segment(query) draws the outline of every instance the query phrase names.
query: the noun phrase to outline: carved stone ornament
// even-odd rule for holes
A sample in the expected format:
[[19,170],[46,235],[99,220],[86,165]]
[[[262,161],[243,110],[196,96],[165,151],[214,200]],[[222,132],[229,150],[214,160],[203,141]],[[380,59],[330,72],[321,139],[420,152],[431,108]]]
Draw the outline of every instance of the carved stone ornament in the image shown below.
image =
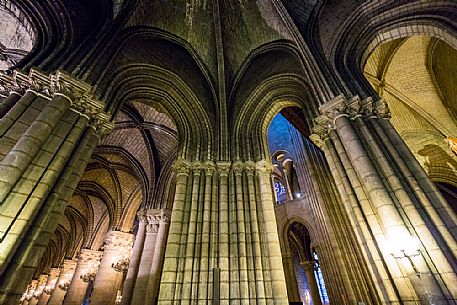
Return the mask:
[[261,160],[257,162],[256,163],[256,169],[258,174],[266,175],[270,175],[272,171],[273,167],[271,163],[266,160]]
[[106,113],[96,113],[92,118],[90,122],[90,126],[95,129],[95,135],[102,139],[114,129],[114,125],[115,124],[110,121],[110,116]]
[[92,92],[92,86],[62,71],[58,71],[49,75],[42,71],[36,68],[31,68],[28,74],[16,69],[10,76],[4,73],[0,73],[0,95],[7,96],[12,92],[16,92],[22,94],[27,90],[31,90],[40,95],[49,99],[56,95],[65,96],[71,103],[71,109],[80,114],[90,118],[97,114],[102,113],[104,103],[95,98]]
[[160,216],[158,215],[147,215],[148,223],[146,227],[146,231],[149,233],[157,233],[159,229],[160,220]]
[[390,115],[387,105],[383,99],[382,99],[377,102],[373,102],[373,98],[369,97],[362,101],[357,95],[348,101],[341,95],[321,106],[319,110],[323,114],[315,119],[315,125],[313,129],[314,134],[310,138],[317,146],[322,147],[323,143],[327,137],[330,130],[335,128],[335,122],[340,116],[345,116],[351,119],[379,117],[386,118],[390,116]]
[[166,209],[162,209],[164,210],[161,210],[160,218],[160,222],[163,224],[169,224],[170,222],[171,215],[171,211]]
[[176,160],[172,167],[173,169],[176,173],[176,175],[189,175],[189,172],[192,165],[190,162],[184,159],[179,159],[177,160]]
[[241,161],[234,161],[232,165],[232,171],[236,174],[234,175],[238,176],[242,175],[244,168],[244,163]]
[[219,162],[217,162],[217,169],[219,176],[223,176],[227,177],[230,170],[231,164],[231,162],[223,161]]
[[204,170],[206,175],[208,176],[212,176],[216,169],[216,166],[214,162],[210,161],[205,161],[202,166],[203,170]]
[[131,246],[132,248],[134,238],[133,234],[120,231],[111,231],[109,235],[105,240],[104,250],[125,251],[130,250]]
[[247,175],[253,175],[255,171],[256,167],[256,163],[253,161],[247,161],[244,163],[244,167],[246,171]]
[[194,161],[192,164],[192,168],[194,175],[199,175],[201,174],[201,170],[203,169],[202,163],[199,161]]

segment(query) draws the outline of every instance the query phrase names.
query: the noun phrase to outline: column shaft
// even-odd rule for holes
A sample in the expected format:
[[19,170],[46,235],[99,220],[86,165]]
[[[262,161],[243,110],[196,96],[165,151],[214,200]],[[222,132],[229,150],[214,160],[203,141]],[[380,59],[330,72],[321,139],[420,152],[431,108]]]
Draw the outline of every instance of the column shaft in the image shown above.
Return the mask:
[[133,295],[135,286],[139,271],[139,268],[141,260],[144,247],[146,231],[146,223],[147,221],[145,212],[146,211],[142,210],[138,212],[139,225],[138,230],[136,235],[131,258],[123,289],[121,305],[130,305]]
[[47,305],[62,305],[66,292],[71,281],[73,277],[76,266],[76,262],[72,260],[65,260],[61,271],[57,281]]
[[110,305],[114,304],[117,294],[118,289],[121,287],[123,276],[123,272],[117,272],[114,268],[115,265],[126,259],[129,259],[130,255],[125,254],[130,253],[133,240],[133,235],[129,233],[125,233],[120,231],[109,231],[105,243],[103,257],[102,257],[97,275],[94,282],[94,289],[90,299],[91,303],[99,305]]

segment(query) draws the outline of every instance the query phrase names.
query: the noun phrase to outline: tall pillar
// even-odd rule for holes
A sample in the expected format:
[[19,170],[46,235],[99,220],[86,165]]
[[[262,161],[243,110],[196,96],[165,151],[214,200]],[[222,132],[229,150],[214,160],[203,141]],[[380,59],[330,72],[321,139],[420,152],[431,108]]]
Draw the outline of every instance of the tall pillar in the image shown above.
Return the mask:
[[302,261],[304,262],[300,262],[300,264],[303,268],[305,271],[310,289],[310,292],[313,303],[313,305],[322,305],[321,298],[320,299],[319,289],[314,273],[314,262],[312,261]]
[[170,219],[171,213],[169,210],[161,210],[159,218],[159,226],[155,245],[154,254],[150,270],[149,275],[148,287],[146,295],[146,304],[154,304],[158,296],[159,285],[160,283],[160,278],[167,240]]
[[148,287],[151,268],[153,261],[157,237],[159,229],[159,223],[160,215],[161,211],[156,209],[150,209],[146,211],[146,221],[147,219],[146,231],[143,250],[141,256],[138,272],[133,292],[132,300],[131,304],[143,304],[146,298],[147,291]]
[[130,258],[131,248],[133,244],[133,234],[119,231],[109,231],[105,240],[104,251],[97,274],[94,283],[94,288],[90,300],[91,304],[104,305],[111,305],[115,302],[118,290],[121,286],[124,274],[123,271],[127,271],[128,261]]
[[122,293],[122,298],[121,305],[130,305],[133,295],[134,289],[138,275],[140,263],[144,247],[146,232],[147,219],[145,210],[138,211],[138,215],[139,225],[135,239],[131,257],[129,266],[123,288]]
[[[109,120],[110,116],[102,111],[105,104],[93,98],[91,86],[60,71],[47,75],[33,68],[28,75],[18,72],[11,76],[11,82],[25,87],[26,92],[5,115],[0,122],[0,203],[0,304],[16,304],[23,290],[32,277],[58,223],[58,219],[67,205],[72,192],[79,180],[81,167],[84,169],[86,154],[90,155],[98,140],[96,134],[101,130],[113,125]],[[3,76],[0,80],[0,87],[4,84]]]
[[420,302],[441,304],[457,297],[456,254],[457,242],[444,228],[445,221],[453,227],[451,218],[441,219],[433,208],[433,197],[428,198],[417,181],[427,179],[414,173],[406,167],[402,155],[409,156],[405,151],[404,144],[399,143],[399,135],[385,122],[388,118],[386,104],[382,101],[374,102],[370,97],[363,101],[356,97],[349,101],[340,96],[322,106],[320,110],[324,115],[315,120],[319,124],[315,129],[321,136],[325,144],[324,149],[332,167],[335,180],[341,183],[339,189],[346,202],[345,207],[362,248],[365,248],[365,257],[380,297],[385,302],[413,302],[418,298]]
[[81,305],[84,299],[89,282],[95,280],[96,274],[100,263],[100,259],[104,253],[102,251],[98,251],[87,249],[82,249],[79,254],[77,264],[73,278],[70,284],[66,295],[63,304],[66,305]]
[[183,305],[196,304],[241,305],[255,303],[261,305],[271,304],[282,305],[288,304],[287,293],[275,216],[272,190],[270,178],[272,166],[265,159],[256,163],[252,161],[218,162],[216,176],[213,162],[207,160],[190,162],[179,158],[174,166],[177,176],[177,183],[160,287],[157,305],[179,304]]
[[54,288],[55,288],[61,269],[59,268],[51,268],[51,269],[47,278],[46,284],[40,297],[37,305],[45,305],[47,304],[52,293]]
[[29,305],[32,300],[33,300],[34,294],[36,290],[38,282],[38,280],[32,280],[30,284],[28,286],[26,291],[23,296],[22,300],[21,305]]
[[47,305],[62,305],[65,295],[73,277],[76,268],[77,262],[73,260],[69,260],[65,259],[62,267],[57,281]]

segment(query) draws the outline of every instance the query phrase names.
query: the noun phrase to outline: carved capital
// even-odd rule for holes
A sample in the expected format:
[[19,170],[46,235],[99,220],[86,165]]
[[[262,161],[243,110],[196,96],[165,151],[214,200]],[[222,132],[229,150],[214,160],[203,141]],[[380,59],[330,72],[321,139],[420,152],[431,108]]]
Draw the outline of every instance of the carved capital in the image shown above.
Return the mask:
[[202,166],[203,170],[204,170],[206,175],[208,176],[212,176],[214,173],[216,169],[216,166],[214,162],[210,161],[205,161]]
[[104,249],[107,250],[126,251],[126,250],[131,248],[133,244],[134,237],[133,234],[120,231],[111,231],[105,240]]
[[192,168],[194,175],[200,175],[203,168],[203,166],[201,162],[199,161],[194,161],[192,164]]
[[265,175],[270,175],[272,171],[273,168],[271,163],[266,160],[261,160],[257,162],[256,163],[256,170],[258,174]]
[[255,171],[256,167],[256,163],[252,161],[247,161],[244,163],[244,167],[246,171],[247,176],[248,175],[253,175]]
[[110,115],[106,113],[102,112],[95,114],[92,118],[90,122],[90,126],[95,129],[95,135],[101,139],[103,138],[111,132],[114,128],[114,124],[110,120]]
[[159,229],[160,220],[160,216],[158,215],[149,215],[147,216],[148,222],[146,229],[147,233],[157,233]]
[[170,222],[171,215],[171,211],[166,209],[162,209],[164,210],[161,210],[160,219],[160,223],[163,224],[169,224]]
[[147,218],[146,211],[144,210],[140,210],[137,212],[137,216],[140,222],[146,223],[147,222]]
[[236,176],[238,176],[242,175],[244,168],[244,163],[241,161],[235,161],[232,165],[232,169]]
[[374,113],[379,116],[378,117],[386,119],[389,119],[391,116],[390,109],[389,111],[388,105],[384,99],[381,99],[374,103]]
[[184,159],[177,159],[173,165],[173,169],[176,173],[177,176],[181,175],[185,175],[188,176],[189,174],[190,169],[192,165],[190,162]]
[[92,263],[94,262],[98,264],[103,254],[103,252],[89,249],[82,249],[79,254],[78,257],[78,263],[81,264]]
[[217,169],[219,176],[223,177],[227,177],[230,169],[231,163],[232,162],[224,161],[219,161],[221,162],[217,162]]

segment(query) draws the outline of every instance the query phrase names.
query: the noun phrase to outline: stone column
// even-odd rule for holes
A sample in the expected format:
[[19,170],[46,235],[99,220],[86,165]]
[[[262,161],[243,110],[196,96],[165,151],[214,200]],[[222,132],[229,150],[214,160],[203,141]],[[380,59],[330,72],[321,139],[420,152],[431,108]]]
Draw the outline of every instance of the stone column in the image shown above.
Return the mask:
[[94,289],[90,300],[92,304],[103,305],[111,305],[115,302],[118,290],[121,286],[123,278],[123,272],[128,270],[128,262],[130,258],[131,248],[133,244],[133,234],[119,231],[110,231],[105,240],[104,251],[96,278],[94,282]]
[[21,305],[29,305],[32,300],[33,300],[36,289],[37,288],[38,280],[32,280],[30,284],[28,286],[26,291],[23,296],[22,300]]
[[[263,162],[256,164],[252,162],[217,162],[218,177],[213,177],[213,170],[206,167],[208,162],[177,160],[175,168],[177,172],[177,186],[170,226],[170,231],[165,254],[164,271],[162,276],[158,304],[199,304],[244,305],[254,302],[259,305],[274,304],[280,305],[288,304],[285,280],[274,212],[273,194],[269,178],[271,170],[264,169]],[[218,213],[212,213],[217,209]]]
[[69,287],[63,303],[65,305],[81,305],[84,299],[89,282],[95,280],[96,274],[100,263],[100,259],[104,253],[102,251],[98,251],[87,249],[82,249],[78,256],[78,260],[74,275]]
[[156,240],[154,254],[149,275],[148,287],[146,295],[146,304],[155,304],[158,296],[158,290],[159,288],[161,271],[164,257],[166,244],[167,240],[171,211],[167,210],[161,210],[161,213],[159,217],[159,227]]
[[[442,302],[450,298],[455,298],[457,291],[455,283],[457,279],[455,271],[455,255],[448,252],[448,248],[455,250],[455,243],[445,231],[437,232],[435,228],[444,228],[443,224],[430,209],[430,205],[424,206],[420,194],[426,193],[417,190],[421,186],[405,183],[412,180],[412,173],[405,169],[404,163],[397,149],[403,145],[392,146],[390,141],[398,141],[398,137],[393,136],[394,130],[389,129],[389,136],[376,121],[385,118],[386,104],[382,101],[374,102],[370,97],[363,101],[356,97],[349,101],[340,96],[319,108],[324,115],[316,119],[321,129],[327,131],[321,134],[334,167],[335,180],[340,182],[341,197],[346,199],[346,209],[353,221],[353,225],[371,229],[358,232],[360,245],[368,244],[366,257],[369,261],[373,279],[387,302],[408,301],[417,297],[421,302]],[[449,241],[445,247],[443,240]],[[406,288],[413,286],[413,291]],[[391,293],[395,288],[397,293]]]
[[39,277],[38,281],[37,286],[33,294],[33,297],[29,304],[30,305],[37,305],[41,296],[42,295],[47,282],[48,276],[47,274],[41,274]]
[[142,210],[137,213],[139,222],[138,230],[136,235],[129,266],[123,288],[121,305],[130,305],[133,295],[135,285],[138,275],[140,263],[144,247],[146,232],[147,218],[145,210]]
[[52,292],[56,285],[61,269],[59,268],[51,268],[51,269],[47,278],[47,279],[43,292],[40,297],[37,305],[45,305],[47,304]]
[[274,304],[288,304],[287,299],[287,292],[280,248],[275,215],[273,197],[270,177],[272,169],[271,163],[265,160],[261,160],[256,163],[256,171],[258,180],[262,211],[263,220],[265,225],[265,247],[267,248],[270,278],[271,282],[271,297],[275,300]]
[[180,293],[176,287],[176,283],[178,275],[178,266],[180,259],[181,231],[185,225],[186,205],[186,198],[189,176],[189,172],[191,164],[189,161],[181,159],[175,162],[174,167],[176,174],[176,187],[173,208],[173,212],[171,218],[171,224],[175,223],[178,225],[170,225],[167,247],[160,286],[159,305],[161,302],[161,298],[167,304],[174,301],[175,295]]
[[91,152],[91,146],[95,147],[97,140],[92,138],[94,130],[100,130],[103,125],[111,125],[108,114],[102,112],[104,104],[94,98],[91,94],[91,86],[62,72],[46,75],[32,68],[28,75],[24,75],[19,72],[15,74],[15,78],[22,77],[21,84],[28,84],[27,92],[8,112],[0,123],[0,188],[5,191],[0,192],[0,303],[15,303],[34,273],[38,263],[55,229],[56,223],[55,219],[61,208],[65,209],[67,202],[64,198],[72,188],[69,177],[75,178],[75,184],[79,179],[77,173],[84,155]]
[[310,292],[313,303],[313,305],[322,305],[321,299],[320,297],[318,284],[315,277],[314,272],[314,262],[312,261],[302,261],[304,262],[300,262],[300,264],[303,268],[305,271],[310,289]]
[[62,305],[64,298],[72,279],[76,268],[77,262],[73,260],[69,260],[65,259],[60,274],[57,281],[47,305]]
[[153,262],[154,254],[156,248],[156,244],[157,236],[159,229],[160,215],[161,211],[156,209],[151,209],[146,211],[146,221],[147,219],[146,231],[143,250],[141,255],[141,259],[139,265],[138,272],[133,292],[132,300],[131,304],[143,304],[146,298],[151,268]]

